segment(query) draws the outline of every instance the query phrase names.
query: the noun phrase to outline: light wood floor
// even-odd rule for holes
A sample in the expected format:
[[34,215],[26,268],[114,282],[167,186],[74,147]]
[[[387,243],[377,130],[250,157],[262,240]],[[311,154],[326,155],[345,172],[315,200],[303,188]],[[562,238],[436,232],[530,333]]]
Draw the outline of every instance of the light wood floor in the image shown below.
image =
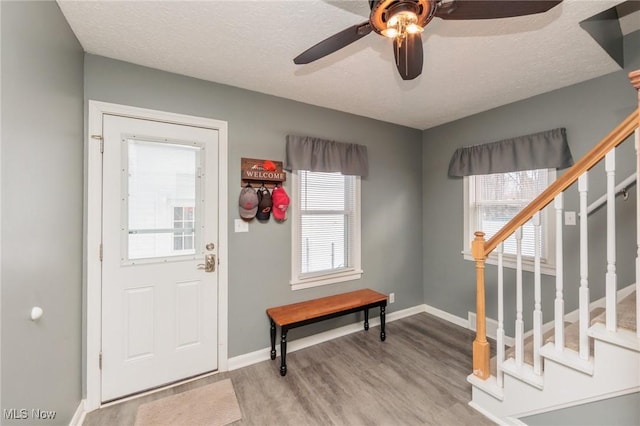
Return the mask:
[[[242,419],[237,425],[472,425],[494,425],[467,405],[471,397],[471,388],[466,379],[471,370],[471,345],[474,333],[424,313],[386,324],[386,342],[380,342],[378,326],[286,355],[288,372],[284,378],[279,375],[279,358],[229,372],[215,375],[177,387],[92,412],[87,415],[83,425],[134,425],[138,405],[143,403],[227,378],[232,380],[242,413]],[[265,320],[265,333],[269,332]]]

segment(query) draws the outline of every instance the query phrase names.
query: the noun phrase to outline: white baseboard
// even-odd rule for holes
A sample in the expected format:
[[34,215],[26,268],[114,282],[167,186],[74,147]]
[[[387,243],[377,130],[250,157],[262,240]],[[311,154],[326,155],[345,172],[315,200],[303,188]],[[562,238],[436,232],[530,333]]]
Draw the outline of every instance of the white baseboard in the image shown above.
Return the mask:
[[81,400],[69,424],[69,426],[81,426],[83,423],[86,415],[85,406],[85,399]]
[[469,329],[469,321],[460,317],[434,307],[429,305],[422,305],[425,306],[425,311],[423,311],[450,322],[454,324]]
[[[492,339],[496,340],[497,338],[498,321],[492,318],[486,317],[486,336]],[[476,329],[476,313],[472,312],[468,312],[468,319],[469,329],[475,331]],[[503,341],[504,339],[504,344],[511,347],[515,344],[515,338],[505,335]]]
[[[341,327],[316,334],[287,342],[287,352],[290,353],[318,344],[359,331],[363,329],[362,323],[358,322]],[[261,362],[270,359],[270,348],[266,348],[233,357],[228,359],[228,370],[230,371]],[[386,323],[392,322],[399,319],[414,315],[419,313],[426,312],[426,305],[419,305],[404,310],[388,313],[386,316]],[[370,327],[380,326],[380,320],[377,316],[369,321]],[[279,356],[279,345],[276,345],[277,356]]]
[[270,348],[265,348],[259,350],[229,358],[228,361],[228,371],[231,371],[248,366],[261,362],[265,360],[270,359]]

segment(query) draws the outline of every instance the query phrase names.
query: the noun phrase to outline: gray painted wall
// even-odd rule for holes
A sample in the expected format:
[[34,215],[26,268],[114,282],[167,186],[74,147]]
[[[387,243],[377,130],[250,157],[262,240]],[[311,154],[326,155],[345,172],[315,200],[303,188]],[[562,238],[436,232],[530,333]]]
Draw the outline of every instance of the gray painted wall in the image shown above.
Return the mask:
[[[2,104],[2,278],[1,336],[2,340],[2,409],[9,409],[31,409],[54,410],[58,413],[52,424],[68,424],[81,399],[81,313],[83,142],[83,97],[82,92],[83,52],[55,2],[3,2],[1,6]],[[36,323],[29,320],[30,308],[37,305],[44,309],[44,317]],[[28,421],[20,420],[15,424],[31,424],[35,421],[30,416]],[[3,424],[15,423],[4,419]]]
[[[424,131],[423,136],[423,208],[424,254],[423,271],[425,303],[466,319],[468,311],[475,312],[475,271],[473,262],[464,260],[460,253],[463,248],[463,179],[448,178],[447,173],[449,159],[458,147],[485,143],[559,127],[566,127],[570,147],[575,160],[579,159],[637,107],[637,96],[627,77],[627,72],[640,68],[640,32],[635,32],[625,38],[626,70],[618,72],[498,108]],[[635,250],[635,199],[633,194],[628,201],[617,198],[618,242],[618,289],[634,282],[633,261]],[[590,277],[591,301],[603,296],[606,252],[604,227],[606,215],[603,208],[590,215]],[[565,227],[565,311],[569,312],[577,308],[577,290],[579,286],[578,227]],[[487,289],[487,316],[497,319],[497,267],[488,265],[486,273]],[[633,170],[634,153],[632,140],[622,146],[617,157],[618,182],[627,177]],[[542,276],[544,322],[553,320],[554,278]],[[525,273],[524,281],[525,307],[524,318],[528,329],[532,325],[533,291],[533,274]],[[590,202],[605,193],[604,170],[601,165],[594,168],[590,182]],[[515,300],[515,275],[513,270],[505,270],[505,303]],[[577,185],[573,186],[565,197],[565,209],[578,211]],[[512,310],[506,312],[506,330],[512,334],[515,316]]]
[[[229,142],[229,265],[229,357],[269,347],[269,330],[265,308],[366,287],[385,293],[396,292],[396,302],[388,308],[388,313],[423,303],[422,275],[421,168],[421,131],[236,88],[168,73],[93,55],[85,55],[85,99],[102,101],[212,118],[228,122]],[[233,233],[233,221],[238,217],[237,199],[240,189],[240,157],[284,160],[285,138],[289,133],[367,145],[371,175],[362,181],[362,265],[364,274],[361,280],[296,291],[290,289],[291,228],[290,220],[280,225],[272,220],[265,224],[250,223],[250,233]],[[290,331],[291,339],[355,321],[355,315]]]
[[[58,411],[57,423],[67,424],[81,398],[81,327],[83,78],[85,101],[91,99],[221,119],[229,122],[229,356],[234,356],[268,347],[267,307],[363,287],[396,293],[396,302],[388,312],[426,303],[462,317],[474,309],[473,264],[462,260],[462,182],[445,177],[448,160],[456,147],[490,141],[560,126],[567,128],[575,159],[582,155],[635,107],[635,96],[623,71],[422,132],[369,119],[91,55],[84,55],[54,2],[1,2],[2,36],[2,263],[2,408],[38,408]],[[284,139],[288,132],[368,145],[372,173],[362,184],[363,223],[362,230],[364,277],[359,281],[293,292],[289,289],[291,223],[251,224],[249,234],[233,234],[233,220],[237,218],[236,197],[240,189],[240,157],[283,159]],[[618,199],[619,221],[630,224],[619,240],[620,286],[631,282],[633,196],[627,203]],[[605,222],[602,210],[593,216],[591,277],[603,277],[605,261],[594,256],[604,251],[598,226]],[[627,71],[640,67],[638,32],[626,40]],[[291,339],[355,321],[353,316],[290,332]],[[576,289],[577,260],[575,250],[567,250],[568,261],[576,264],[567,271],[567,287]],[[39,324],[28,321],[29,309],[36,304],[44,307],[45,315]],[[625,146],[620,164],[622,178],[630,172],[630,149]],[[489,314],[495,317],[494,286],[488,285]],[[601,279],[592,278],[595,299],[602,293]],[[567,199],[568,209],[577,209],[577,195]],[[592,182],[593,194],[602,194],[604,185]],[[575,298],[568,292],[567,310],[575,308]],[[532,277],[526,276],[526,288],[530,299]],[[576,239],[576,228],[568,228],[569,239]],[[545,289],[553,288],[553,280],[545,280]],[[489,266],[489,282],[496,272]],[[551,298],[545,293],[547,307]]]

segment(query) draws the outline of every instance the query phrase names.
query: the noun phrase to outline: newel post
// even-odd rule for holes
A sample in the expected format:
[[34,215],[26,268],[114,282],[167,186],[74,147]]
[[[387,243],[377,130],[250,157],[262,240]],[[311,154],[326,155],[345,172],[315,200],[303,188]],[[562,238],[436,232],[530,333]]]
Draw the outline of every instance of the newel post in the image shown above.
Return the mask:
[[473,345],[473,374],[483,380],[489,378],[490,374],[489,360],[490,356],[489,344],[486,338],[485,290],[485,259],[484,249],[485,245],[484,232],[479,231],[474,233],[475,238],[472,242],[472,254],[475,260],[476,266],[476,336]]
[[638,95],[639,105],[640,107],[640,69],[630,72],[628,76],[630,80],[632,85],[635,89],[639,91]]

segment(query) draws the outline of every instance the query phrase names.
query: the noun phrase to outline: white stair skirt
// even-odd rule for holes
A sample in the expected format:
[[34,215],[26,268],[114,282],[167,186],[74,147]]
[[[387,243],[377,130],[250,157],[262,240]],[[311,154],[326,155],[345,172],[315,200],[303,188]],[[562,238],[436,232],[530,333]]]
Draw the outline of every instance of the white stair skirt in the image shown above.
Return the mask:
[[[537,414],[613,397],[640,390],[640,341],[635,330],[625,328],[635,324],[633,308],[636,301],[636,285],[632,284],[618,291],[616,296],[618,317],[618,325],[614,333],[606,329],[606,297],[588,304],[586,320],[589,324],[587,331],[588,340],[593,340],[588,359],[584,359],[580,354],[582,334],[584,318],[584,307],[565,315],[563,326],[566,347],[559,351],[556,346],[554,329],[555,319],[542,326],[546,333],[543,339],[544,343],[539,353],[543,360],[543,372],[536,374],[531,356],[533,335],[533,330],[528,333],[529,337],[524,342],[525,361],[519,366],[512,353],[502,362],[500,370],[491,374],[502,374],[501,380],[492,375],[486,382],[472,375],[467,378],[472,385],[472,406],[491,418],[512,425],[514,418]],[[507,354],[514,352],[512,348]]]
[[520,417],[550,411],[640,390],[640,351],[631,350],[608,342],[596,340],[593,361],[594,375],[589,375],[548,358],[544,362],[543,388],[534,386],[508,374],[504,374],[504,389],[499,389],[496,385],[493,376],[485,382],[474,380],[469,380],[472,384],[472,406],[478,407],[495,418],[504,419],[511,417]]

